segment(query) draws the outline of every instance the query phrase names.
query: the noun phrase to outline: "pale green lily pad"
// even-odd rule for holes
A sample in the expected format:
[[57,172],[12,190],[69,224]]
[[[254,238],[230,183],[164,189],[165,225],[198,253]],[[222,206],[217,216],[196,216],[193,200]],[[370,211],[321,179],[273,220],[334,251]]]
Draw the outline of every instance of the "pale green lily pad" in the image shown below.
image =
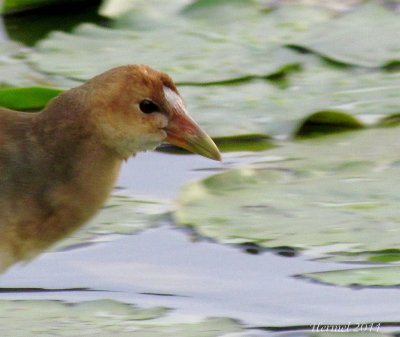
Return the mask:
[[[400,97],[397,92],[400,85],[400,73],[370,72],[357,72],[326,66],[317,62],[308,62],[303,71],[292,74],[286,88],[281,88],[261,79],[236,84],[212,86],[180,86],[179,88],[191,114],[213,137],[228,137],[253,134],[280,136],[288,136],[312,132],[322,125],[326,126],[328,132],[337,127],[352,129],[391,120],[396,121],[400,112]],[[31,101],[39,101],[45,104],[41,93],[52,95],[52,90],[43,88],[34,90],[22,89],[5,89],[5,93],[11,91],[16,98],[19,91],[27,91],[28,96],[14,101],[6,100],[7,96],[0,91],[0,105],[27,110],[32,109]],[[30,97],[29,102],[25,102]]]
[[320,282],[328,284],[343,286],[380,286],[384,287],[393,286],[400,286],[400,266],[395,266],[391,267],[377,267],[363,268],[339,270],[300,274],[300,276]]
[[[346,11],[351,9],[360,4],[365,2],[365,0],[323,0],[325,1],[317,0],[279,0],[278,3],[279,5],[285,4],[288,5],[292,5],[294,4],[299,5],[299,4],[307,6],[320,7],[326,8],[337,11]],[[269,4],[276,5],[277,3],[275,0],[267,0],[266,3]]]
[[187,4],[191,2],[191,0],[103,0],[103,1],[99,10],[100,15],[111,18],[116,18],[122,16],[127,13],[138,9],[142,10],[144,9],[150,11],[157,11],[159,16],[161,12],[163,16],[166,15],[170,16],[176,13]]
[[30,67],[22,60],[30,50],[14,42],[1,42],[0,45],[0,87],[11,86],[22,86],[45,85],[49,85],[49,79],[44,75],[34,70]]
[[240,324],[229,318],[208,318],[195,322],[187,322],[186,318],[182,318],[182,322],[163,322],[158,319],[166,317],[167,309],[160,307],[140,308],[127,304],[111,300],[103,300],[75,303],[66,303],[55,301],[34,300],[14,301],[8,301],[2,300],[0,307],[0,332],[2,336],[12,336],[16,337],[35,336],[47,337],[60,336],[82,336],[91,337],[104,336],[155,337],[174,336],[197,337],[221,337],[228,333],[241,331]]
[[[86,24],[79,27],[73,34],[53,33],[37,46],[38,51],[28,59],[38,69],[44,72],[63,76],[83,81],[109,68],[126,63],[145,63],[168,73],[179,83],[207,83],[222,82],[257,76],[267,76],[288,70],[302,61],[302,55],[282,47],[281,44],[288,43],[288,39],[310,29],[319,22],[325,22],[332,14],[325,10],[306,7],[287,7],[268,13],[254,1],[247,1],[244,7],[249,8],[251,15],[241,9],[243,5],[240,1],[228,4],[233,9],[226,13],[224,1],[208,3],[204,12],[198,13],[198,7],[196,3],[185,9],[182,15],[174,15],[171,21],[171,15],[161,14],[159,10],[147,10],[151,4],[125,14],[113,23],[114,30]],[[135,2],[128,4],[124,1],[119,5],[115,2],[110,10],[105,11],[110,14],[114,13],[114,5],[117,15],[119,6],[131,6],[138,7]],[[239,15],[240,19],[239,24],[235,15]],[[214,13],[224,12],[223,16]],[[244,27],[237,30],[233,27]]]
[[[203,126],[212,137],[225,137],[252,134],[269,135],[277,137],[287,137],[295,135],[308,120],[316,119],[315,113],[324,110],[324,121],[320,117],[319,122],[330,126],[339,125],[347,126],[347,128],[359,128],[363,126],[362,121],[357,118],[357,112],[363,113],[363,110],[352,110],[341,113],[340,109],[333,111],[328,110],[331,104],[328,97],[336,95],[334,91],[325,91],[295,84],[285,89],[277,87],[266,81],[260,80],[239,84],[226,86],[180,87],[180,91],[186,102],[189,112],[199,124]],[[388,113],[397,113],[397,109],[388,109]],[[383,112],[381,107],[377,115]],[[345,100],[354,101],[351,97]]]
[[301,36],[320,24],[328,21],[334,16],[335,12],[321,7],[314,7],[302,5],[280,5],[275,8],[271,9],[265,6],[262,2],[254,0],[219,0],[215,1],[203,0],[197,0],[183,9],[182,16],[191,20],[193,25],[202,29],[214,31],[237,40],[259,45],[271,43],[286,44],[291,41],[295,41],[297,36]]
[[[214,137],[228,137],[252,134],[269,135],[283,137],[335,130],[357,128],[378,122],[387,117],[392,118],[400,113],[400,97],[396,91],[400,84],[399,72],[387,73],[378,71],[369,73],[349,69],[337,68],[315,61],[311,55],[305,56],[282,48],[277,45],[328,19],[330,14],[324,10],[301,6],[284,6],[267,14],[253,1],[229,3],[225,1],[213,2],[210,8],[216,10],[216,16],[222,8],[242,6],[247,10],[233,12],[245,21],[254,16],[258,18],[253,28],[244,28],[250,25],[233,25],[245,31],[229,30],[233,23],[224,19],[218,26],[209,24],[217,18],[211,13],[207,18],[207,6],[198,6],[204,1],[198,1],[186,9],[173,25],[166,23],[165,18],[154,17],[149,29],[142,20],[134,20],[127,23],[126,29],[107,29],[92,25],[81,25],[74,34],[55,33],[38,46],[39,52],[30,56],[30,60],[43,71],[83,81],[111,67],[125,63],[147,63],[172,75],[175,81],[189,83],[217,82],[263,75],[286,70],[292,66],[302,63],[303,70],[290,75],[287,88],[280,88],[268,82],[260,80],[229,86],[179,87],[192,115]],[[221,34],[194,32],[195,28],[208,23],[215,31],[221,30]],[[267,25],[262,30],[257,24]],[[135,18],[140,18],[140,13],[136,12]],[[259,34],[264,30],[269,34]],[[116,22],[123,22],[122,18]]]
[[39,70],[47,73],[60,75],[78,80],[86,80],[108,69],[122,64],[137,63],[144,63],[170,74],[176,82],[204,83],[225,81],[252,76],[263,76],[278,72],[289,65],[298,62],[297,54],[292,51],[276,46],[259,46],[234,42],[220,35],[203,32],[193,32],[190,27],[178,30],[172,28],[152,31],[137,31],[117,29],[112,30],[89,24],[83,24],[76,29],[73,34],[55,32],[36,46],[37,52],[29,55],[29,61]]
[[149,200],[135,198],[127,195],[113,195],[106,204],[93,219],[80,230],[58,244],[54,249],[66,249],[85,244],[91,244],[111,240],[114,235],[121,235],[134,234],[145,229],[156,226],[161,224],[166,215],[170,210],[170,206],[167,202],[160,200]]
[[293,44],[300,47],[314,52],[330,59],[343,63],[354,65],[369,67],[381,67],[391,63],[400,61],[400,41],[397,34],[400,30],[400,14],[393,11],[372,1],[362,7],[354,9],[354,11],[340,16],[336,19],[324,24],[319,28],[315,28],[306,34],[304,37]]
[[266,159],[255,166],[229,170],[201,181],[189,184],[183,189],[177,201],[176,209],[173,216],[177,224],[191,227],[201,234],[223,243],[233,244],[254,243],[267,248],[286,246],[302,249],[317,255],[336,253],[357,253],[399,248],[398,238],[400,234],[400,214],[398,206],[400,201],[400,167],[399,163],[400,143],[400,128],[391,129],[375,129],[343,134],[289,144],[266,152]]
[[[107,29],[92,25],[81,25],[74,34],[55,33],[38,46],[39,51],[30,57],[30,61],[42,71],[83,81],[111,67],[125,63],[147,63],[172,75],[175,81],[186,83],[200,83],[221,82],[281,72],[301,63],[304,70],[291,74],[287,87],[283,89],[261,80],[227,86],[180,87],[191,113],[213,137],[228,137],[240,135],[256,134],[286,137],[294,135],[343,129],[359,128],[399,113],[400,99],[397,90],[400,84],[399,73],[372,72],[366,73],[350,69],[336,68],[314,60],[311,55],[306,56],[284,49],[278,45],[329,19],[331,15],[330,11],[302,6],[284,6],[266,14],[254,1],[232,2],[221,1],[209,3],[201,0],[186,8],[173,24],[154,15],[150,21],[140,19],[141,13],[136,11],[131,13],[135,20],[117,19],[116,24],[125,22],[124,29]],[[254,25],[235,24],[239,31],[229,28],[233,25],[229,18],[233,15],[238,15],[241,21],[254,22],[248,18],[255,17]],[[219,24],[211,24],[225,7],[233,7]],[[207,25],[221,34],[207,33]],[[234,11],[238,5],[245,10]]]
[[[58,76],[49,76],[32,68],[26,61],[27,56],[32,52],[32,50],[17,43],[16,42],[0,42],[0,88],[5,87],[29,87],[36,86],[53,87],[62,88],[60,87],[68,88],[76,85],[78,82],[74,81]],[[19,104],[17,101],[13,104]]]
[[[307,134],[318,131],[325,133],[338,129],[351,129],[360,128],[364,126],[391,122],[397,122],[400,111],[400,97],[397,92],[400,85],[400,73],[369,72],[365,73],[351,72],[315,64],[308,64],[303,71],[292,75],[287,88],[283,89],[261,79],[237,84],[210,86],[179,86],[191,114],[206,130],[212,137],[237,137],[247,135],[268,135],[284,137]],[[19,88],[17,89],[3,89],[0,93],[0,105],[16,109],[37,109],[46,104],[46,97],[51,98],[59,91],[45,88]],[[23,95],[20,100],[17,95]]]
[[213,136],[224,136],[256,133],[277,136],[287,136],[306,132],[302,127],[304,123],[323,124],[331,127],[341,125],[350,128],[357,128],[363,125],[376,123],[388,116],[395,115],[400,112],[400,96],[397,91],[400,86],[400,73],[370,72],[360,72],[339,68],[331,67],[318,62],[308,62],[301,71],[291,74],[287,87],[283,89],[276,86],[267,81],[259,80],[227,86],[181,87],[180,90],[188,106],[189,111],[200,124]]
[[287,102],[281,89],[263,80],[258,80],[241,84],[218,86],[183,86],[179,88],[190,113],[199,124],[213,137],[226,137],[235,135],[258,134],[266,135],[283,133],[287,134],[296,129],[300,125],[299,121],[304,115],[304,111],[286,109],[283,105]]

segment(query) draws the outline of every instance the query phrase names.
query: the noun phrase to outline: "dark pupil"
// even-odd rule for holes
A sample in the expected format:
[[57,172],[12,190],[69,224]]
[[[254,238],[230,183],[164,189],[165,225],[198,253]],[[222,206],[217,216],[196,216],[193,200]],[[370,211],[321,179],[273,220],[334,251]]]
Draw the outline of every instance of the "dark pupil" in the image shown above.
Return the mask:
[[157,105],[151,101],[146,99],[142,101],[141,101],[139,105],[140,108],[142,112],[148,114],[148,113],[152,113],[158,111],[159,111],[159,109]]

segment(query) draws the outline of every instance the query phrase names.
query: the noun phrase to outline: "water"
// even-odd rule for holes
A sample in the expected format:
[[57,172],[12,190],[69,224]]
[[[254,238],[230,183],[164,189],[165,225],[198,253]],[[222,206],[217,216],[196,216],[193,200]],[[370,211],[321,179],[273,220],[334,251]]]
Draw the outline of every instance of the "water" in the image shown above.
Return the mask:
[[[145,307],[159,305],[175,309],[171,315],[191,316],[225,316],[239,319],[250,326],[285,327],[323,323],[346,323],[399,321],[399,292],[395,289],[355,289],[323,285],[292,277],[300,273],[336,269],[352,268],[356,265],[309,261],[303,256],[289,258],[269,253],[255,255],[247,254],[235,247],[221,245],[204,240],[192,241],[187,232],[177,229],[169,222],[159,227],[147,230],[137,235],[121,236],[107,242],[84,248],[61,252],[46,253],[26,266],[15,266],[0,279],[0,288],[32,288],[55,289],[87,288],[91,291],[17,292],[0,293],[0,299],[53,299],[71,301],[108,298],[136,304]],[[119,184],[130,191],[152,197],[173,197],[184,182],[208,174],[222,165],[196,156],[185,156],[149,153],[129,161],[123,168]],[[249,161],[252,156],[238,156],[227,160],[230,166]]]

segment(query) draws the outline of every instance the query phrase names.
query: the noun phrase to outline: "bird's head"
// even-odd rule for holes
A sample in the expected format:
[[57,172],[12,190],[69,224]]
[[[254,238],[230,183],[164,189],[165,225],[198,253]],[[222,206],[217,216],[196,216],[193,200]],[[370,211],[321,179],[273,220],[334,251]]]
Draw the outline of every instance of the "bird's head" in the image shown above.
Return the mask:
[[90,101],[91,111],[91,116],[97,131],[106,145],[114,150],[124,159],[140,151],[152,149],[164,142],[172,144],[212,159],[220,160],[220,152],[212,140],[196,123],[188,114],[182,99],[171,78],[166,74],[155,70],[145,65],[128,65],[112,69],[93,78],[81,87],[85,92],[86,99]]

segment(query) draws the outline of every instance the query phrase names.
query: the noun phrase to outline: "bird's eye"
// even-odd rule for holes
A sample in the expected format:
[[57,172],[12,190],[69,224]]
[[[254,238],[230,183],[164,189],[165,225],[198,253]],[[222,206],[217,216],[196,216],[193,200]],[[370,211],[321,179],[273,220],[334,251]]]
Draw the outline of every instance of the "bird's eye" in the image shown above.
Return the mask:
[[147,114],[159,111],[159,107],[153,102],[151,100],[145,99],[140,102],[139,107],[142,112]]

